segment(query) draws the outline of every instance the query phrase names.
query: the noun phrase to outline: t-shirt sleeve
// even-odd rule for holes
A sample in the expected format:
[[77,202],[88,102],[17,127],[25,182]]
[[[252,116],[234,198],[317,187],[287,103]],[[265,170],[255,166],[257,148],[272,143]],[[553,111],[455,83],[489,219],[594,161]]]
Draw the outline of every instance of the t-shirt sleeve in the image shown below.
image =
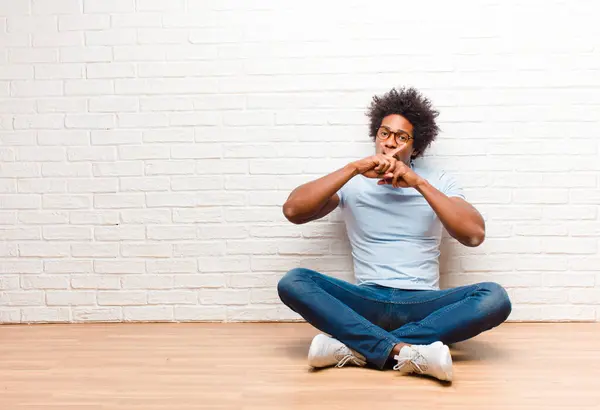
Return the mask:
[[345,207],[347,203],[349,198],[351,198],[356,189],[356,185],[359,181],[357,180],[358,176],[351,179],[336,192],[340,199],[339,206],[341,208]]
[[348,188],[346,188],[348,184],[346,184],[340,188],[337,192],[337,194],[339,198],[339,205],[337,205],[341,208],[344,207],[345,194],[347,189]]
[[440,191],[449,197],[458,197],[466,200],[463,189],[459,182],[452,176],[446,172],[442,172],[440,179],[441,186]]

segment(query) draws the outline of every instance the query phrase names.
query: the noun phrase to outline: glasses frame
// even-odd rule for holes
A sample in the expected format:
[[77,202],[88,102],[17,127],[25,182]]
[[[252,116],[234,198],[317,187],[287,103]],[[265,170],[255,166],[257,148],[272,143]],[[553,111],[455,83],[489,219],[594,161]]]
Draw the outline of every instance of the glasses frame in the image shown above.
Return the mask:
[[[393,135],[396,143],[398,145],[409,143],[408,142],[415,137],[409,135],[407,132],[400,130],[395,132],[384,126],[380,126],[377,131],[376,138],[382,141],[387,141],[391,135]],[[382,130],[389,134],[385,137],[381,136]]]

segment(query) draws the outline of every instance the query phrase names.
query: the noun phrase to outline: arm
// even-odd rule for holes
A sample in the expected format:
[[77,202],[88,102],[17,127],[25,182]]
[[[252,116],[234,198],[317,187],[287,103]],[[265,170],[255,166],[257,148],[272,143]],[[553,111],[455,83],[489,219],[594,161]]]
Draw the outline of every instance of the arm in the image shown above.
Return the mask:
[[293,190],[283,206],[283,213],[290,222],[297,224],[303,224],[324,217],[335,209],[339,203],[337,191],[356,175],[361,174],[371,178],[376,178],[392,167],[394,158],[378,154],[351,163],[325,176],[302,185]]
[[449,197],[435,188],[426,180],[418,175],[410,168],[403,163],[397,161],[391,171],[387,174],[377,183],[382,184],[391,184],[396,187],[412,187],[422,194],[439,218],[443,225],[451,236],[456,239],[462,244],[466,246],[473,247],[479,246],[485,239],[485,224],[483,219],[479,212],[470,204],[466,201],[457,197]]
[[301,224],[324,217],[335,209],[339,203],[339,196],[335,193],[353,177],[358,174],[357,168],[353,164],[349,164],[344,167],[334,172],[313,181],[303,184],[292,191],[287,200],[283,206],[283,212],[286,218],[291,222],[297,224]]
[[485,224],[483,219],[479,212],[470,204],[461,198],[455,197],[448,197],[431,185],[428,181],[422,179],[415,187],[424,197],[438,216],[440,220],[450,235],[462,244],[466,246],[473,247],[479,246],[485,239]]

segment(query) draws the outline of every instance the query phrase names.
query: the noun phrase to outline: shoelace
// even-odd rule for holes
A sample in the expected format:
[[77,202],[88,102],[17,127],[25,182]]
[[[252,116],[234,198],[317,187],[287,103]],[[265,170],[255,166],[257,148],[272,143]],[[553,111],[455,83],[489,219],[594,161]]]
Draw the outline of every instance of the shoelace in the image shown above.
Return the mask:
[[348,354],[342,358],[338,363],[336,366],[337,367],[342,367],[346,364],[351,361],[353,363],[358,366],[362,366],[362,364],[355,356],[351,354]]
[[340,368],[347,364],[348,362],[352,362],[354,364],[358,366],[362,366],[365,364],[363,362],[351,353],[348,353],[343,356],[341,356],[342,354],[341,349],[336,352],[335,356],[338,361],[336,367]]
[[395,370],[400,370],[404,372],[415,372],[424,373],[427,369],[427,362],[423,355],[419,351],[414,348],[411,348],[412,353],[410,357],[402,357],[398,355],[393,357],[399,362],[392,368]]

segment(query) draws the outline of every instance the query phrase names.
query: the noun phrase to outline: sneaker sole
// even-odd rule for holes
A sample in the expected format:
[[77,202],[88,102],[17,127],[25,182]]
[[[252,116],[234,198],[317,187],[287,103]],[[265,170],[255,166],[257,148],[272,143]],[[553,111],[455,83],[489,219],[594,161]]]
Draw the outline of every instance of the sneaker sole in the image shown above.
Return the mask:
[[445,380],[448,381],[452,381],[453,375],[453,367],[452,358],[449,349],[448,345],[444,345],[443,348],[445,355],[444,359],[442,366],[443,369],[445,374]]
[[308,363],[310,367],[317,368],[328,367],[320,365],[314,363],[314,360],[320,349],[325,339],[328,337],[322,334],[317,334],[313,339],[310,346],[308,354]]
[[439,378],[440,380],[445,381],[452,381],[453,377],[453,367],[452,358],[450,352],[449,347],[440,341],[436,341],[430,346],[434,346],[442,350],[443,354],[442,358],[441,367],[444,374],[444,378]]

